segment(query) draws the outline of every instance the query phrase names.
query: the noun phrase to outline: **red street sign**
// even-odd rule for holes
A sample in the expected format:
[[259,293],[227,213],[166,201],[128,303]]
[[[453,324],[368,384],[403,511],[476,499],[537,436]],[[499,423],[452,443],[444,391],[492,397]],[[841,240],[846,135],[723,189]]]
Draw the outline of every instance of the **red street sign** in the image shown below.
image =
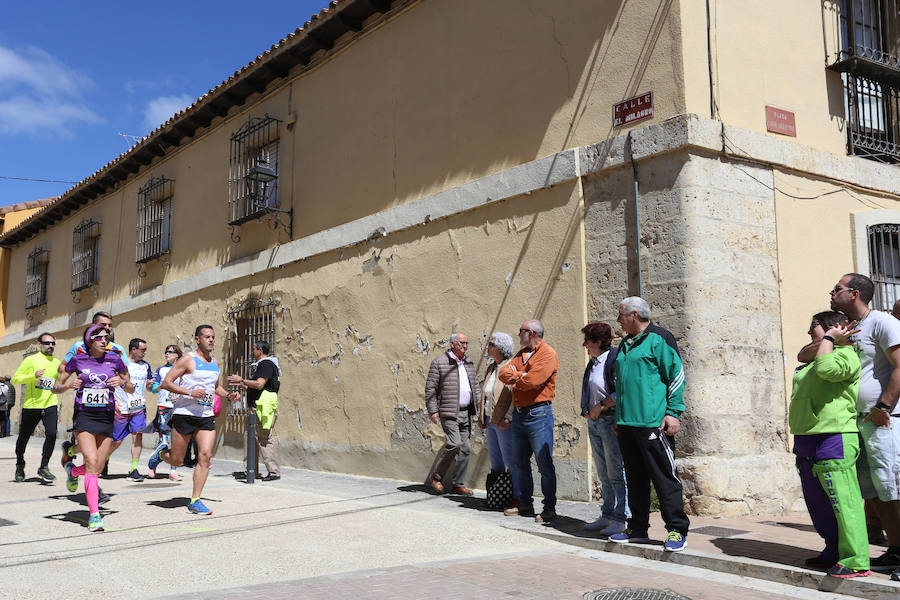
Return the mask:
[[766,105],[765,110],[767,131],[793,137],[796,137],[795,113]]
[[614,127],[619,127],[649,118],[653,117],[653,109],[652,90],[614,105],[613,108],[613,123]]

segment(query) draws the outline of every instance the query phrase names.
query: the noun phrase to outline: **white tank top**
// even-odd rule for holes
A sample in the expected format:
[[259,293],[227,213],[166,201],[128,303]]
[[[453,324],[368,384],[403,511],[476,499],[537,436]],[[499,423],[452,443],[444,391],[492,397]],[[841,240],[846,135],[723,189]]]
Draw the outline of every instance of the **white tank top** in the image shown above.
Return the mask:
[[170,394],[174,407],[174,414],[188,415],[200,417],[213,417],[213,398],[216,392],[216,388],[220,375],[220,369],[213,358],[208,364],[192,352],[190,356],[194,359],[194,372],[182,375],[176,382],[176,384],[189,390],[201,389],[205,392],[203,397],[197,398],[175,394]]

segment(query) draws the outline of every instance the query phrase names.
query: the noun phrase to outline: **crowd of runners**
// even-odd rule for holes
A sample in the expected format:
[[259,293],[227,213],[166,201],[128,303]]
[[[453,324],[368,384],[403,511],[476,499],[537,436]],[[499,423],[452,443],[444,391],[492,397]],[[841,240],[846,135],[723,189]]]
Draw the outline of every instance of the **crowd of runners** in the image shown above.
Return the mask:
[[[176,345],[171,344],[165,347],[165,364],[154,372],[146,360],[147,342],[139,338],[130,339],[127,350],[113,341],[112,318],[107,312],[97,312],[83,333],[82,340],[74,344],[61,361],[53,356],[57,340],[49,332],[37,336],[41,351],[25,358],[12,377],[12,383],[26,386],[20,433],[16,446],[16,482],[25,481],[25,448],[38,423],[43,421],[45,434],[41,463],[37,473],[44,482],[51,483],[57,478],[49,471],[49,462],[57,436],[58,396],[69,390],[74,390],[73,435],[62,443],[61,463],[66,473],[66,486],[69,492],[76,493],[81,478],[89,512],[88,531],[104,531],[99,505],[110,498],[99,488],[98,477],[105,471],[110,456],[130,434],[132,440],[129,478],[136,481],[144,479],[139,470],[143,434],[156,432],[159,436],[158,444],[148,460],[147,475],[153,478],[163,461],[171,466],[170,479],[181,480],[176,468],[182,464],[189,446],[196,443],[197,460],[193,472],[193,488],[187,507],[192,514],[207,515],[213,513],[200,498],[208,476],[215,439],[214,405],[222,399],[240,400],[240,391],[226,391],[221,382],[221,372],[212,355],[216,333],[211,325],[199,325],[194,332],[195,350],[185,353]],[[158,394],[156,418],[148,424],[146,414],[147,392]]]

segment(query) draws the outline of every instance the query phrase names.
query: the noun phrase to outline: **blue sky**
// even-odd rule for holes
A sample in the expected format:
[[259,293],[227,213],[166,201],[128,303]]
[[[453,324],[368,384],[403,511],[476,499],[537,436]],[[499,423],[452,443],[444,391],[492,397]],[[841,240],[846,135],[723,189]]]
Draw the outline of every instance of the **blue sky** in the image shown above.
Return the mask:
[[80,2],[33,0],[29,2],[5,3],[0,26],[0,206],[58,195],[70,188],[71,184],[16,181],[11,177],[71,181],[80,181],[128,149],[132,142],[118,134],[142,137],[262,53],[327,5],[329,0],[269,0],[265,3],[227,0],[198,0],[180,1],[158,0],[152,3],[92,1]]

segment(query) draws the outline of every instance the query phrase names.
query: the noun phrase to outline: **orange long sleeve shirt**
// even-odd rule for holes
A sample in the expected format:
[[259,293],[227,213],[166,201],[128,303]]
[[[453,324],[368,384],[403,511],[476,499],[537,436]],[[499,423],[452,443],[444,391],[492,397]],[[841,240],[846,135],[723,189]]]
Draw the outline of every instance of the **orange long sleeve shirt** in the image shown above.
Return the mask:
[[503,383],[512,386],[513,406],[522,407],[545,401],[552,401],[555,395],[555,388],[558,369],[558,359],[556,351],[544,341],[525,361],[525,349],[520,350],[510,361],[507,365],[500,369],[498,377]]

